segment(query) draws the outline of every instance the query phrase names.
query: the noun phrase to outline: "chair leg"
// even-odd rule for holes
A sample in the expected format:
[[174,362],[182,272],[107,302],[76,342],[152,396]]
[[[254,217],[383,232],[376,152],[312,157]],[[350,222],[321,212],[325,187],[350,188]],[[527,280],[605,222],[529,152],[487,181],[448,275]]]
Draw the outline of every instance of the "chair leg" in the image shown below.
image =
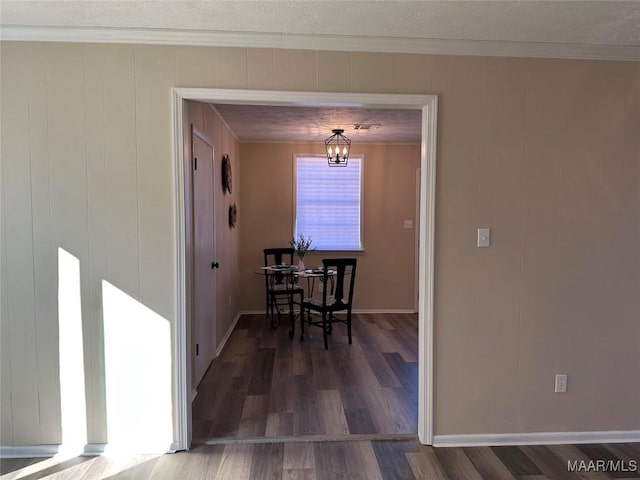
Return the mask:
[[293,293],[289,298],[289,314],[291,325],[291,329],[289,333],[289,338],[292,340],[295,334],[295,316],[293,306]]
[[268,292],[266,294],[265,311],[265,315],[268,316],[269,316],[270,308],[270,296]]
[[351,346],[352,342],[352,338],[351,321],[351,310],[348,310],[347,315],[347,328],[348,338],[348,342]]
[[305,318],[305,310],[303,306],[301,305],[300,319],[301,323],[301,332],[300,341],[303,341],[304,339]]
[[[277,308],[277,300],[275,294],[271,294],[270,297],[269,309],[270,311],[271,327],[275,329],[279,326],[280,322],[280,314]],[[275,313],[277,313],[277,319],[275,314]]]
[[325,350],[328,350],[327,328],[327,315],[326,311],[323,311],[322,320],[322,326],[323,334],[324,346]]

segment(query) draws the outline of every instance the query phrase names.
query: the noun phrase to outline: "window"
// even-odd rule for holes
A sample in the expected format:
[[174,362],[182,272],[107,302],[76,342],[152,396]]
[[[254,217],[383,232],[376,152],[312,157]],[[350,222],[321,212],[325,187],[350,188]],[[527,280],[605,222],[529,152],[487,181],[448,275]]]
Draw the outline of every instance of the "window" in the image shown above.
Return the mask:
[[361,186],[362,158],[350,157],[347,167],[334,168],[328,167],[326,157],[296,156],[296,166],[295,211],[294,236],[300,234],[312,238],[314,247],[319,250],[361,250]]

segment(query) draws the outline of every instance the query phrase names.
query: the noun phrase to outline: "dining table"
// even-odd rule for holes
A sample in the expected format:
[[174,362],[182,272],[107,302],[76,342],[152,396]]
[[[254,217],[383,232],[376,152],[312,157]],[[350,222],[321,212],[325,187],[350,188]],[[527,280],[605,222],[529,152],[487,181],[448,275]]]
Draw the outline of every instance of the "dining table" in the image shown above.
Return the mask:
[[[303,299],[312,297],[317,288],[321,293],[321,288],[324,288],[324,281],[325,273],[323,268],[312,268],[301,270],[295,265],[285,264],[260,266],[255,272],[257,274],[270,276],[270,281],[284,284],[283,290],[289,292],[286,303],[275,305],[278,314],[277,319],[272,320],[272,327],[275,328],[280,325],[280,315],[288,313],[291,321],[291,328],[289,332],[289,337],[293,338],[295,331],[295,324],[297,317],[302,315],[301,310],[295,311],[295,305],[302,305]],[[332,282],[336,274],[335,270],[328,270],[327,275]],[[298,288],[305,279],[306,281],[306,288]],[[295,298],[297,294],[300,298],[297,302]],[[287,311],[280,307],[288,306]]]

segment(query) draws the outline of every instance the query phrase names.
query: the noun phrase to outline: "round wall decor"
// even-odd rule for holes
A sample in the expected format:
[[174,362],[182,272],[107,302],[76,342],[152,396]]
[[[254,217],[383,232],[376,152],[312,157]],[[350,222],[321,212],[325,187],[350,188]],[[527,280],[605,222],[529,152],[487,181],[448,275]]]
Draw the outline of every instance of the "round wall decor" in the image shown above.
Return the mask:
[[224,154],[222,162],[222,170],[221,175],[223,188],[223,192],[231,193],[232,189],[232,175],[230,159],[228,154]]
[[236,224],[237,220],[237,208],[235,203],[229,206],[228,218],[230,228],[234,228]]

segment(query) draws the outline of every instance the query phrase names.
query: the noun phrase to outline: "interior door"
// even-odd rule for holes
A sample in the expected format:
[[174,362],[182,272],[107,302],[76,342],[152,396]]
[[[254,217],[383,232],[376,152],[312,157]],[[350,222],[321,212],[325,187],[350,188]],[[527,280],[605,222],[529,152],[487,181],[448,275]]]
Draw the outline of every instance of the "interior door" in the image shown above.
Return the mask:
[[215,240],[213,178],[214,148],[193,130],[192,136],[193,212],[193,293],[192,357],[193,373],[192,384],[194,388],[198,385],[214,356],[215,337],[215,273],[217,266],[215,255]]

